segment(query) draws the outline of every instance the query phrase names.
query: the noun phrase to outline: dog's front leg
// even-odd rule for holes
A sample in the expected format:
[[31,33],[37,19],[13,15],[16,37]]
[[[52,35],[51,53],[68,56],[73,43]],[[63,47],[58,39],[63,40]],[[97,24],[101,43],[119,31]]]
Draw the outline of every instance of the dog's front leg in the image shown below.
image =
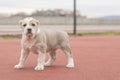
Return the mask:
[[30,52],[23,49],[21,49],[21,54],[20,59],[18,64],[13,67],[19,69],[20,69],[24,67],[24,64],[27,57],[29,53]]
[[36,68],[35,66],[35,70],[38,70],[36,71],[40,70],[44,70],[45,57],[45,51],[38,51],[38,62]]

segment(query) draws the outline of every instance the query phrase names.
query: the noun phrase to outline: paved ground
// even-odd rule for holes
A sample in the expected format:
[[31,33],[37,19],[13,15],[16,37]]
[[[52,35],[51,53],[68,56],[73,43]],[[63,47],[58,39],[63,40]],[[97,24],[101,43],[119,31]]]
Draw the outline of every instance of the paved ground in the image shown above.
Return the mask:
[[120,80],[120,36],[104,36],[94,37],[96,36],[88,37],[79,37],[75,36],[77,37],[70,37],[72,51],[74,56],[75,62],[75,68],[73,69],[69,69],[65,67],[65,66],[67,62],[65,55],[61,52],[63,51],[58,50],[57,59],[52,67],[45,67],[45,70],[43,71],[34,71],[34,69],[32,69],[36,66],[37,56],[38,55],[32,54],[31,53],[26,62],[25,67],[24,69],[18,70],[14,69],[13,66],[18,63],[18,59],[20,54],[20,39],[0,39],[0,80]]

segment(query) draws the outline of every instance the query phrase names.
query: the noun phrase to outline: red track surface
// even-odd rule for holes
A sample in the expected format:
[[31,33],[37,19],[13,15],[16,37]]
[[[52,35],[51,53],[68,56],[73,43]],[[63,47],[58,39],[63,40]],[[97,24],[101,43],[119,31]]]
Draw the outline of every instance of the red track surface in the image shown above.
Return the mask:
[[36,66],[37,60],[37,55],[33,54],[30,54],[26,62],[25,67],[24,69],[18,70],[13,68],[16,63],[17,65],[20,54],[20,39],[0,39],[0,80],[120,80],[120,36],[107,36],[109,37],[103,36],[99,36],[101,37],[72,37],[70,38],[72,51],[74,56],[75,64],[75,68],[71,69],[66,68],[65,66],[67,62],[67,60],[65,56],[66,55],[61,52],[63,51],[58,50],[57,58],[53,66],[49,67],[45,67],[45,70],[43,71],[35,71],[34,68]]

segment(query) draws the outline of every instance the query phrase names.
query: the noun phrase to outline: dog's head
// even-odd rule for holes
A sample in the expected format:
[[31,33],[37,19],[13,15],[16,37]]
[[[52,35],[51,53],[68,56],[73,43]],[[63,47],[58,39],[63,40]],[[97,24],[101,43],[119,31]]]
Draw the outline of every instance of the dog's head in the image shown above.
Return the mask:
[[39,22],[39,20],[37,20],[31,17],[27,17],[29,18],[26,18],[22,20],[19,21],[19,25],[21,26],[23,32],[23,36],[24,35],[29,39],[30,39],[34,38],[38,30]]

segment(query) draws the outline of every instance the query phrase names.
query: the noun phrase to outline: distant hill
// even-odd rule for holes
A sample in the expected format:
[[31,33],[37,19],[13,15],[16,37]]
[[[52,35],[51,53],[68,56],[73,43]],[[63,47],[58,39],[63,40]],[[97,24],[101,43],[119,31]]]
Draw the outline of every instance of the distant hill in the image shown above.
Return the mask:
[[118,16],[107,16],[101,17],[99,18],[106,19],[120,19],[120,15],[116,15]]

